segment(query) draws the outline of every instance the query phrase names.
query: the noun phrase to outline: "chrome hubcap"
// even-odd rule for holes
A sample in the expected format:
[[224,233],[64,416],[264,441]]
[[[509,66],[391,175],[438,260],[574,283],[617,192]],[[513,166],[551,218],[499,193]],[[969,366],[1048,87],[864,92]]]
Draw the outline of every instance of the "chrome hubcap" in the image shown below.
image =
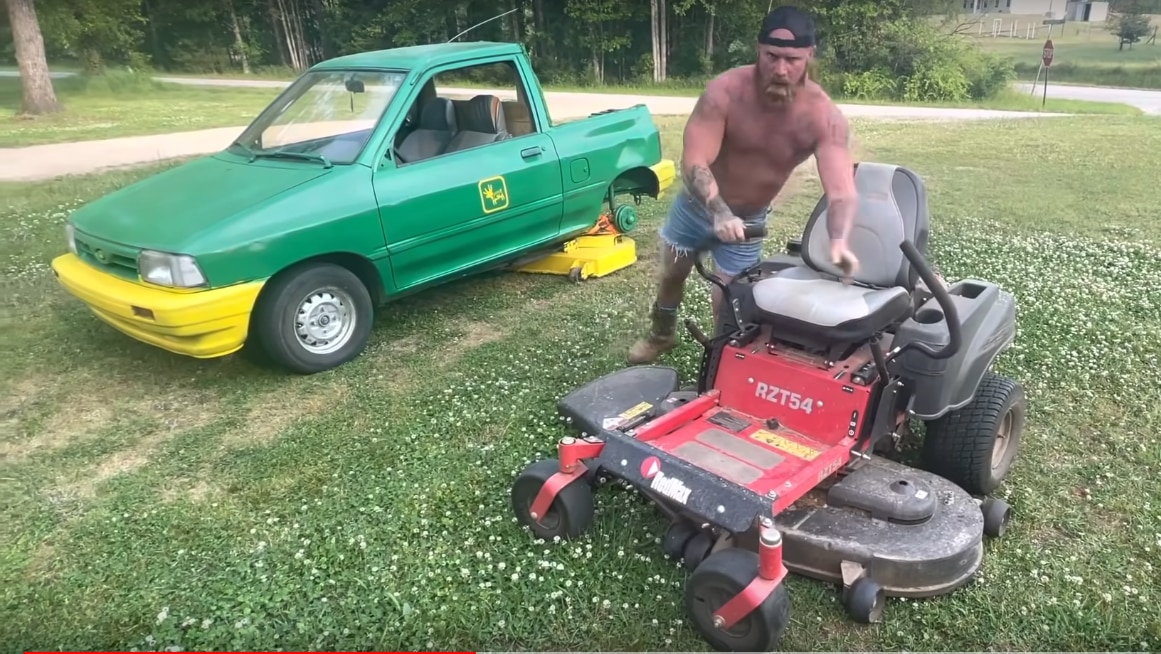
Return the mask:
[[353,299],[343,291],[332,287],[315,291],[306,297],[298,307],[295,318],[295,331],[299,342],[303,348],[314,354],[326,354],[336,351],[345,345],[353,333],[356,320]]

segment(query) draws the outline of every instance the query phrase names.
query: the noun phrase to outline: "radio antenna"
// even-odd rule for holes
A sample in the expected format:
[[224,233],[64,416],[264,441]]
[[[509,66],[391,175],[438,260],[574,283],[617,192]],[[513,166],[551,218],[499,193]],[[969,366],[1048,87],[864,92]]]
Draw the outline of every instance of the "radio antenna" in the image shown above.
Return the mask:
[[517,11],[518,7],[495,16],[472,26],[466,29],[449,39],[448,43],[455,40],[464,34],[482,25]]

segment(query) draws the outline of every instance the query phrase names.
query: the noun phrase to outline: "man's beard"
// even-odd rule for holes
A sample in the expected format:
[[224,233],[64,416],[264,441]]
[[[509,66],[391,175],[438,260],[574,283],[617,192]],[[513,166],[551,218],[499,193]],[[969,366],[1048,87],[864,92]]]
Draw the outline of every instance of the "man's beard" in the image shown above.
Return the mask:
[[777,103],[786,104],[793,101],[798,91],[804,86],[806,78],[805,70],[797,82],[784,83],[771,80],[764,89],[764,94],[770,99]]

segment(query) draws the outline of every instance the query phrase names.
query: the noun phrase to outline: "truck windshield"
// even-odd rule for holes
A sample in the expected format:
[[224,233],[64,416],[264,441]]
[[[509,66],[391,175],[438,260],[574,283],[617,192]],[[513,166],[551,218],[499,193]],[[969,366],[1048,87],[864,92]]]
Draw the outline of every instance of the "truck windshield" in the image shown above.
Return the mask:
[[351,164],[366,145],[371,133],[405,77],[405,73],[389,71],[365,71],[322,70],[307,72],[252,123],[231,146],[231,150],[256,158],[275,156],[281,161],[318,161],[337,164]]

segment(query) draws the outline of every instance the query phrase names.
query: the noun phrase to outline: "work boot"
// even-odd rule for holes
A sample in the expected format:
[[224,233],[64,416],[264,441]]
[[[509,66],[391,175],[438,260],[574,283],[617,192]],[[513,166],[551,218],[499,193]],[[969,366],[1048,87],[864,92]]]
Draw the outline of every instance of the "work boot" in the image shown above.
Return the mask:
[[677,319],[677,309],[663,310],[654,302],[651,312],[652,326],[648,336],[637,341],[630,349],[628,355],[628,363],[635,365],[655,362],[659,356],[672,349],[677,345],[676,325]]

